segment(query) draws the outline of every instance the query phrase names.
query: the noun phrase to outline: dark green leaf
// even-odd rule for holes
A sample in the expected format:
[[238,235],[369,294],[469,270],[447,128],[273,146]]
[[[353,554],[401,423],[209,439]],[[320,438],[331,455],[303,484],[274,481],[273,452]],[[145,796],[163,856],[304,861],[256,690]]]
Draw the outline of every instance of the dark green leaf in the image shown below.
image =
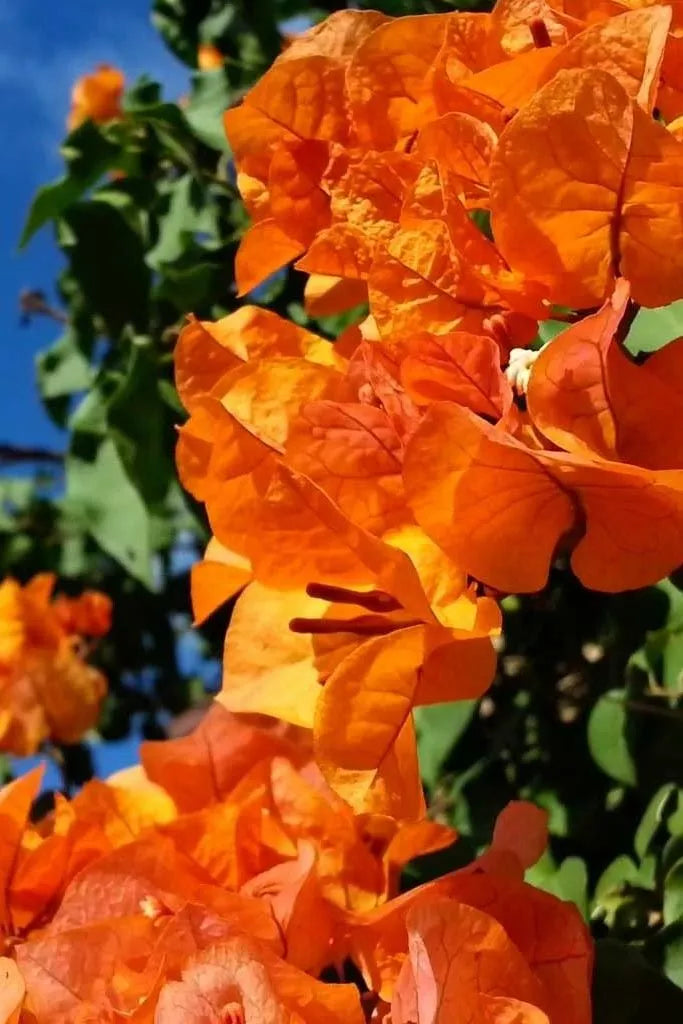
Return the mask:
[[683,857],[668,872],[664,880],[663,913],[664,925],[683,923]]
[[224,264],[207,260],[205,254],[195,246],[184,253],[182,261],[164,267],[164,275],[157,286],[156,297],[170,303],[181,315],[191,311],[199,314],[212,300],[219,301],[221,297],[228,299],[230,282],[229,272]]
[[28,214],[19,245],[25,246],[35,232],[47,222],[61,216],[70,205],[75,202],[109,169],[115,166],[120,152],[120,146],[105,136],[92,122],[88,121],[75,130],[68,138],[63,151],[68,161],[68,172],[57,181],[41,188],[37,193]]
[[211,0],[154,0],[152,11],[152,22],[160,33],[169,47],[182,61],[191,66],[196,66],[196,56],[199,39],[198,31],[200,22],[211,10]]
[[590,716],[588,726],[588,742],[591,755],[600,768],[613,778],[626,785],[635,785],[637,776],[635,764],[629,748],[626,736],[627,714],[624,706],[625,692],[620,690],[612,690],[602,695],[594,707]]
[[469,724],[476,710],[477,701],[459,701],[453,703],[416,708],[415,714],[422,778],[428,786],[433,787],[437,781],[444,763],[452,749]]
[[634,849],[641,861],[649,851],[652,842],[657,832],[663,825],[668,815],[676,803],[676,787],[670,783],[661,787],[652,798],[637,828],[634,840]]
[[85,298],[95,314],[101,318],[110,337],[116,337],[127,323],[140,330],[146,323],[149,282],[149,271],[144,261],[143,240],[131,227],[122,213],[107,202],[92,201],[73,205],[64,215],[62,222],[68,229],[70,240],[66,246],[73,274],[78,278]]
[[167,434],[167,425],[158,390],[158,365],[151,346],[141,341],[132,345],[130,358],[125,377],[108,402],[107,416],[120,458],[132,482],[146,502],[153,503],[163,500],[175,475],[172,457],[172,439]]

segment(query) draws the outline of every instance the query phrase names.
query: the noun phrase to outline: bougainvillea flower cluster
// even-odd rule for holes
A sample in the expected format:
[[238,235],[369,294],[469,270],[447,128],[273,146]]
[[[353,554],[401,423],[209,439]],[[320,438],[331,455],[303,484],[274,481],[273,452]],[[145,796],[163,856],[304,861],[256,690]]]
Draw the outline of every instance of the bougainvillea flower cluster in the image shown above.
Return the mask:
[[420,1019],[442,1020],[452,1004],[459,1014],[508,1012],[520,1021],[571,1024],[589,1021],[588,988],[592,954],[586,929],[576,909],[523,883],[523,872],[542,852],[546,839],[544,813],[525,803],[510,804],[500,816],[489,850],[467,867],[397,896],[400,868],[415,855],[448,847],[456,837],[450,828],[430,821],[408,822],[376,814],[358,815],[326,786],[311,756],[311,734],[258,716],[234,716],[216,703],[193,734],[176,740],[144,743],[141,766],[123,771],[107,782],[91,781],[71,802],[59,797],[50,816],[31,824],[28,811],[41,783],[38,769],[0,791],[0,818],[3,830],[0,984],[0,1020],[5,1024],[69,1024],[123,1020],[202,1024],[304,1021],[313,1024],[363,1024],[368,1019],[415,1020],[413,1006],[420,1005]]
[[[247,291],[288,258],[311,275],[315,294],[357,302],[360,286],[370,303],[363,344],[353,352],[351,336],[334,347],[351,358],[345,380],[364,416],[351,427],[340,422],[350,393],[316,369],[319,394],[304,387],[281,402],[288,435],[279,437],[286,463],[315,482],[354,523],[382,536],[392,523],[418,525],[465,574],[502,592],[541,589],[557,549],[571,551],[574,571],[590,587],[616,591],[652,583],[683,561],[679,428],[670,425],[649,384],[653,375],[674,389],[679,347],[670,346],[644,365],[635,365],[622,346],[637,307],[665,304],[681,297],[683,147],[667,125],[682,113],[679,14],[666,6],[593,8],[588,22],[577,11],[506,0],[489,13],[387,19],[372,13],[340,11],[288,49],[225,121],[239,170],[238,181],[254,222],[237,255],[237,282]],[[585,447],[582,409],[555,431],[548,423],[568,392],[600,415],[600,395],[576,374],[580,337],[622,362],[611,430],[634,436],[643,422],[650,425],[639,443]],[[539,367],[528,408],[521,410],[503,373],[512,349],[534,341],[539,322],[557,315],[576,321],[552,350],[556,389],[541,396]],[[242,356],[261,376],[273,374],[258,341]],[[363,486],[355,485],[351,460],[364,432]],[[370,436],[381,455],[369,466]],[[240,418],[224,395],[218,396],[227,412]],[[219,540],[226,527],[214,512]]]
[[[176,382],[189,417],[179,432],[177,463],[182,483],[206,508],[213,535],[191,581],[195,616],[201,622],[229,599],[236,599],[226,638],[222,691],[198,730],[188,738],[142,745],[142,765],[57,803],[49,818],[28,824],[39,777],[31,775],[3,790],[2,1016],[13,1024],[131,1020],[204,1024],[353,1024],[390,1019],[395,1024],[512,1020],[526,1024],[588,1024],[592,945],[577,909],[523,881],[547,844],[545,814],[527,803],[513,803],[498,817],[490,847],[469,866],[401,893],[401,869],[415,856],[444,849],[456,836],[426,814],[413,723],[414,707],[480,697],[493,680],[503,594],[540,591],[557,563],[591,589],[615,592],[652,584],[683,564],[683,439],[678,411],[683,384],[680,340],[636,360],[627,343],[637,311],[683,299],[683,23],[678,5],[499,0],[492,12],[393,18],[370,12],[340,11],[294,40],[225,120],[240,189],[252,221],[237,255],[236,279],[244,296],[289,262],[308,274],[305,298],[312,315],[359,310],[339,339],[329,340],[250,303],[214,323],[190,318],[176,345]],[[62,636],[99,617],[95,606],[55,610]],[[546,320],[564,328],[544,345]]]
[[[491,12],[394,18],[359,11],[340,11],[295,40],[225,121],[251,223],[236,258],[237,285],[246,293],[292,259],[310,275],[307,293],[313,311],[369,307],[334,343],[249,304],[216,323],[190,321],[176,349],[177,385],[190,418],[179,434],[178,465],[183,484],[207,509],[214,537],[192,583],[198,619],[239,592],[226,643],[222,702],[233,711],[268,713],[313,731],[315,757],[329,784],[358,810],[418,815],[424,812],[411,714],[415,706],[480,696],[491,682],[500,617],[495,595],[542,590],[554,561],[564,559],[586,587],[614,592],[652,584],[683,563],[683,454],[677,410],[681,387],[680,343],[672,343],[646,361],[635,361],[624,345],[637,310],[683,298],[683,146],[667,123],[683,112],[678,13],[664,5],[560,9],[543,1],[500,0]],[[565,330],[538,354],[540,323],[564,319]]]
[[[412,718],[413,707],[481,695],[494,676],[494,642],[501,626],[496,594],[541,590],[558,556],[591,588],[615,592],[652,584],[683,563],[683,466],[678,404],[681,358],[677,341],[644,361],[635,361],[624,345],[638,308],[683,298],[683,146],[665,122],[681,115],[679,26],[670,6],[591,9],[591,18],[541,2],[500,1],[492,12],[392,18],[360,11],[340,11],[295,40],[225,121],[252,224],[241,244],[236,270],[239,287],[247,292],[288,260],[309,273],[309,302],[317,311],[369,303],[369,313],[332,343],[249,304],[214,324],[192,321],[176,347],[176,385],[190,417],[179,433],[178,466],[183,485],[206,506],[215,537],[193,579],[198,618],[241,591],[227,634],[222,702],[233,711],[270,714],[312,730],[315,757],[331,786],[357,809],[416,815],[423,811]],[[538,354],[539,324],[564,318],[566,330]]]
[[0,584],[0,750],[19,755],[34,754],[45,741],[74,743],[95,724],[106,689],[106,681],[102,673],[87,662],[88,646],[109,631],[112,607],[108,597],[96,591],[86,591],[76,598],[52,595],[55,579],[51,574],[40,574],[24,586],[9,577]]

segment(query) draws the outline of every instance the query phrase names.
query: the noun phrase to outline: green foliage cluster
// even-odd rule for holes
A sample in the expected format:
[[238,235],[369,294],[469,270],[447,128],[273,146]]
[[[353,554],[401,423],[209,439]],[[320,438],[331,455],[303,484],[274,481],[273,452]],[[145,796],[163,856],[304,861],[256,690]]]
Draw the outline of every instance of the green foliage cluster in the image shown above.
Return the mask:
[[[237,243],[248,221],[237,192],[221,115],[271,63],[282,44],[282,24],[294,16],[318,19],[344,3],[296,0],[154,0],[152,19],[173,53],[188,66],[188,96],[165,99],[157,83],[142,79],[125,93],[125,118],[105,126],[83,124],[63,142],[64,175],[38,192],[27,219],[24,241],[49,224],[66,263],[57,285],[63,332],[37,361],[37,381],[46,411],[69,438],[63,465],[29,481],[4,477],[0,485],[0,572],[26,579],[37,571],[55,570],[66,590],[95,585],[114,598],[115,627],[97,654],[112,688],[99,731],[104,739],[120,738],[138,721],[146,735],[159,736],[164,713],[177,714],[203,697],[203,685],[179,672],[175,641],[190,615],[186,564],[200,551],[209,534],[201,512],[179,488],[173,462],[175,428],[184,416],[173,385],[172,348],[188,311],[213,320],[239,305],[230,274]],[[458,827],[463,840],[438,860],[439,872],[485,842],[497,811],[511,798],[527,797],[546,807],[550,814],[551,849],[530,875],[534,883],[578,904],[599,939],[595,992],[597,1021],[629,1024],[660,1008],[659,1020],[683,1020],[683,669],[683,591],[677,578],[640,592],[611,596],[586,592],[567,570],[557,569],[543,594],[504,600],[505,625],[496,683],[482,701],[418,710],[421,758],[434,814]],[[642,312],[631,336],[641,351],[683,334],[683,308]],[[303,323],[303,276],[289,270],[261,291],[255,299]],[[457,5],[429,0],[388,0],[367,5],[395,14],[448,10]],[[227,616],[220,612],[201,632],[207,654],[218,656]],[[226,57],[223,70],[196,70],[198,44],[214,43]],[[65,764],[73,782],[88,776],[88,759],[70,750]],[[418,865],[408,882],[422,880],[437,868],[432,859]],[[327,319],[312,326],[333,336],[340,324]]]

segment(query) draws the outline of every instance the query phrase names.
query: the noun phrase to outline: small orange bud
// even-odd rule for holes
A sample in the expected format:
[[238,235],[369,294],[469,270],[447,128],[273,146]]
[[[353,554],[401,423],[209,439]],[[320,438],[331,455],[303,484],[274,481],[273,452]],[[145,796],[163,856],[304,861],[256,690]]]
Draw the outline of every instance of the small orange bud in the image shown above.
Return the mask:
[[212,44],[208,43],[203,43],[199,45],[197,53],[197,62],[199,69],[205,71],[219,69],[224,65],[224,57],[220,50]]
[[74,84],[71,97],[71,108],[67,123],[70,132],[89,119],[97,123],[102,123],[113,120],[121,116],[121,99],[125,84],[125,78],[121,70],[103,63],[92,73],[81,77]]

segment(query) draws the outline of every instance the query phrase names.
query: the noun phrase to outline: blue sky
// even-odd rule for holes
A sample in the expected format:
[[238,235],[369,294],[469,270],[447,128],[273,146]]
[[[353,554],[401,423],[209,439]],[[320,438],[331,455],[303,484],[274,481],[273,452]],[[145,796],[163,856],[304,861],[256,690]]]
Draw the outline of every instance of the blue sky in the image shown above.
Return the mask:
[[41,288],[54,299],[54,282],[61,262],[48,229],[40,233],[23,253],[16,250],[23,220],[36,188],[61,174],[60,143],[63,138],[71,85],[79,75],[106,61],[121,66],[130,82],[144,71],[162,82],[170,99],[180,95],[187,87],[188,71],[168,52],[149,21],[150,0],[36,0],[0,0],[0,120],[5,141],[0,168],[0,261],[0,321],[3,326],[3,371],[0,375],[0,441],[63,447],[63,440],[42,411],[34,382],[34,355],[58,336],[58,325],[40,321],[21,329],[17,309],[18,294],[25,287]]
[[[28,249],[19,254],[17,245],[25,215],[36,188],[61,174],[59,146],[63,138],[72,81],[103,61],[121,66],[130,82],[144,72],[161,81],[169,98],[177,97],[187,89],[188,72],[166,49],[149,22],[150,0],[38,0],[0,0],[0,121],[5,139],[0,167],[0,321],[3,327],[0,384],[0,441],[63,448],[64,440],[41,409],[34,380],[34,355],[58,336],[59,326],[42,320],[20,328],[17,301],[22,287],[42,288],[52,300],[60,259],[48,228],[35,237]],[[94,751],[98,773],[104,775],[137,759],[137,740],[131,739],[115,744],[99,744]],[[49,788],[59,781],[51,765],[45,782]]]

